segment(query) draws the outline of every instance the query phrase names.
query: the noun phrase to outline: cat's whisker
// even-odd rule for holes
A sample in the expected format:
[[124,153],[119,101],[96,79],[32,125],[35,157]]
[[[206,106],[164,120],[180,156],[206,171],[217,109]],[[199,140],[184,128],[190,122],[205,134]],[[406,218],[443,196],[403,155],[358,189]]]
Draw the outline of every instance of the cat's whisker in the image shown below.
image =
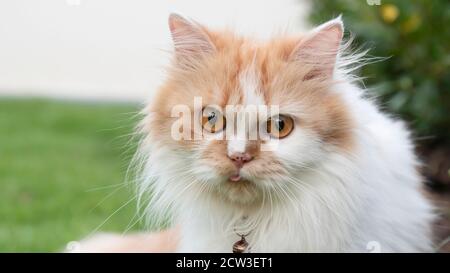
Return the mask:
[[300,190],[305,192],[317,201],[324,205],[328,210],[329,211],[335,215],[338,219],[343,221],[347,221],[345,217],[337,213],[335,209],[325,200],[321,199],[323,198],[317,194],[312,190],[307,188],[309,187],[307,183],[297,183],[297,181],[293,181],[289,179],[285,180],[285,181],[299,188]]
[[109,185],[97,187],[91,188],[84,191],[86,192],[90,192],[102,190],[113,188],[115,188],[121,186],[126,186],[130,184],[126,182],[121,182],[123,183],[120,183]]
[[89,213],[91,213],[102,204],[116,193],[120,190],[126,187],[128,185],[125,183],[121,184],[123,185],[118,186],[111,192],[101,199],[94,207],[89,210]]
[[[142,221],[142,220],[146,215],[145,213],[141,213],[138,208],[135,213],[134,215],[125,229],[122,233],[122,235],[124,235],[129,231],[138,223]],[[149,201],[151,197],[152,196],[149,196],[147,201]],[[135,220],[133,219],[138,218]]]
[[89,237],[93,235],[95,233],[106,223],[115,215],[121,210],[132,202],[138,197],[136,196],[134,196],[122,205],[111,214],[99,225],[92,231],[91,231],[87,237]]

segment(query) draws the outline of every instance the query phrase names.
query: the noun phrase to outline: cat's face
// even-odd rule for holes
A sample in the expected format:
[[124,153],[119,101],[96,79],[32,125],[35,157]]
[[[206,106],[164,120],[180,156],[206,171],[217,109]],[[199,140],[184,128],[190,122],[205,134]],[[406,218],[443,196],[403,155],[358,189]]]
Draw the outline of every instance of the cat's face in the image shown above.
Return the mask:
[[[168,78],[151,107],[152,118],[146,126],[152,139],[170,150],[164,158],[178,163],[184,167],[172,172],[180,177],[180,183],[198,183],[197,190],[208,189],[207,193],[219,196],[230,202],[241,205],[255,203],[263,199],[264,195],[286,190],[301,177],[302,173],[313,168],[319,161],[324,160],[330,151],[345,151],[351,147],[351,120],[340,96],[333,91],[333,72],[342,35],[342,26],[339,19],[325,24],[303,37],[279,38],[263,43],[239,37],[229,32],[213,32],[173,14],[169,20],[175,47],[174,60],[168,72]],[[189,121],[178,127],[173,124],[180,120],[176,108],[181,105],[190,110],[183,118],[189,117]],[[247,106],[256,106],[256,119],[249,118],[240,124],[235,117],[255,109]],[[183,139],[174,137],[174,127],[188,132]],[[227,111],[227,106],[235,106],[235,112]],[[269,111],[263,113],[259,106],[266,106]],[[195,98],[201,99],[201,103],[195,102]]]

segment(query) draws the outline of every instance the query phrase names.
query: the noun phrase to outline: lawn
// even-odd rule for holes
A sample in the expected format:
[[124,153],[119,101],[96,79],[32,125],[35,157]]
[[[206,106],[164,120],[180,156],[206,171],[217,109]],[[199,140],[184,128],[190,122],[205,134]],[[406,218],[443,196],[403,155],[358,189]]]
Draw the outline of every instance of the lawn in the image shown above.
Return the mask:
[[[129,228],[136,211],[136,204],[133,198],[133,185],[124,184],[127,166],[135,148],[129,137],[137,120],[135,116],[138,106],[129,105],[94,103],[79,103],[39,100],[0,99],[0,252],[12,251],[35,252],[60,251],[70,241],[77,240],[97,230],[123,232]],[[139,228],[140,222],[131,228]]]

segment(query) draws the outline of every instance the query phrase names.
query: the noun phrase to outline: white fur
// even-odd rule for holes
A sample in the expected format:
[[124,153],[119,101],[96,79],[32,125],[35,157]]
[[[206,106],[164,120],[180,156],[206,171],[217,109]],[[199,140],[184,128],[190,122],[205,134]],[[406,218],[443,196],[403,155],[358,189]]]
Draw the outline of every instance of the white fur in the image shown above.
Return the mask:
[[[241,89],[243,92],[243,97],[242,108],[237,112],[241,113],[237,115],[238,120],[237,123],[237,129],[234,135],[229,138],[227,145],[228,155],[238,152],[245,152],[247,143],[246,133],[252,130],[256,133],[257,127],[248,128],[251,126],[246,120],[252,113],[249,111],[254,110],[257,114],[257,107],[266,105],[265,104],[264,98],[260,89],[260,81],[259,76],[253,64],[239,75],[239,81]],[[254,107],[253,109],[247,107]]]
[[[402,122],[395,120],[380,112],[373,101],[364,97],[361,89],[351,83],[343,73],[336,71],[334,76],[344,81],[331,88],[341,95],[355,123],[353,134],[356,140],[352,155],[325,149],[309,131],[295,128],[292,136],[280,141],[279,148],[275,153],[285,166],[291,167],[290,177],[282,177],[277,181],[257,181],[264,187],[262,204],[256,207],[236,205],[214,195],[203,194],[220,182],[213,169],[202,164],[196,164],[200,156],[198,152],[188,152],[164,146],[150,139],[140,152],[144,155],[145,164],[140,189],[141,194],[152,191],[152,200],[149,207],[153,217],[170,212],[172,224],[181,226],[181,240],[178,252],[231,252],[233,243],[239,239],[234,230],[244,233],[251,232],[247,238],[254,252],[366,252],[374,240],[382,252],[427,252],[432,250],[430,223],[433,219],[432,207],[420,192],[422,181],[416,169],[418,165],[408,131]],[[260,103],[251,91],[251,82],[247,81],[244,89],[249,99]]]

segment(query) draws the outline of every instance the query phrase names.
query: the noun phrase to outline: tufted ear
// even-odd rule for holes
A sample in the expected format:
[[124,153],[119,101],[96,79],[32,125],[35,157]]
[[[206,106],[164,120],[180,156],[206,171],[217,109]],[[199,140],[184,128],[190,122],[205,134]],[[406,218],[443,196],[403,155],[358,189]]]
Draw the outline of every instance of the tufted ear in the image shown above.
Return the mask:
[[310,73],[306,76],[309,78],[320,77],[332,77],[336,62],[338,52],[343,36],[343,24],[340,16],[337,18],[327,22],[315,28],[304,37],[300,41],[293,51],[290,57],[292,61],[297,61],[307,65],[311,65],[312,69]]
[[200,57],[206,54],[213,52],[215,48],[204,28],[197,23],[188,20],[184,18],[179,15],[172,13],[169,17],[169,27],[171,32],[172,38],[174,45],[176,57],[178,61],[183,62],[196,60]]

